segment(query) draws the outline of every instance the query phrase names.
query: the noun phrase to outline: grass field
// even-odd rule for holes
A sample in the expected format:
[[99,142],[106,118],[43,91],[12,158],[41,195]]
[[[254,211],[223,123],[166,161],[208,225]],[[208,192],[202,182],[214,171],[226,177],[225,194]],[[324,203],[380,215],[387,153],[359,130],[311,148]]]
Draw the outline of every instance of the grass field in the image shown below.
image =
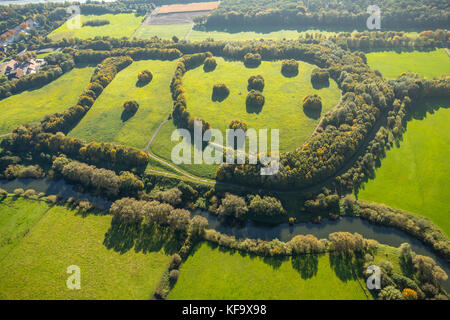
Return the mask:
[[384,78],[396,78],[406,72],[412,72],[417,73],[427,78],[439,77],[444,74],[450,75],[450,58],[443,49],[439,49],[429,52],[422,52],[418,51],[398,53],[394,51],[389,51],[366,53],[369,66],[381,72]]
[[[450,170],[450,137],[448,133],[448,124],[450,120],[450,111],[448,101],[441,104],[447,108],[441,108],[432,114],[428,113],[423,120],[414,119],[408,123],[407,128],[399,147],[395,147],[387,152],[387,156],[381,163],[381,167],[376,170],[376,176],[374,180],[369,181],[359,193],[361,199],[378,202],[428,217],[448,235],[450,235],[450,225],[448,201],[450,197],[450,183],[448,177]],[[438,104],[438,102],[429,102],[428,104]]]
[[0,135],[9,132],[21,124],[43,120],[45,115],[64,111],[76,103],[80,94],[86,89],[93,72],[94,68],[90,67],[76,68],[68,72],[44,87],[38,89],[26,91],[2,100],[0,100]]
[[184,38],[190,30],[192,26],[191,24],[179,24],[175,25],[141,25],[136,31],[133,35],[133,38],[140,39],[147,39],[152,38],[156,36],[162,39],[170,39],[174,36],[178,37],[180,40]]
[[324,299],[348,299],[363,300],[367,299],[356,278],[352,275],[350,265],[342,265],[343,262],[330,259],[330,255],[306,255],[301,258],[288,259],[255,257],[218,248],[204,241],[181,267],[179,280],[169,295],[169,299],[180,299],[184,300],[195,299],[229,299],[233,300],[254,299],[309,299],[313,300]]
[[[214,72],[205,72],[201,66],[184,74],[183,82],[186,92],[188,108],[191,115],[203,118],[210,123],[212,127],[221,130],[225,137],[225,131],[232,119],[238,118],[246,122],[249,128],[260,129],[279,129],[280,152],[292,150],[302,145],[311,134],[320,120],[318,116],[310,117],[305,114],[301,106],[301,102],[306,95],[317,93],[322,97],[323,107],[320,117],[339,102],[340,92],[335,82],[330,80],[330,87],[319,89],[314,89],[311,84],[310,79],[311,72],[314,66],[300,61],[299,75],[292,78],[286,78],[281,73],[281,61],[273,62],[263,61],[261,65],[255,69],[245,68],[242,62],[236,61],[226,61],[222,58],[216,58],[218,65]],[[261,74],[265,80],[265,87],[263,93],[265,97],[265,104],[260,113],[251,113],[246,110],[247,81],[250,76]],[[178,142],[171,142],[171,136],[176,127],[170,122],[163,127],[151,146],[151,151],[170,162],[172,148]],[[203,177],[214,178],[218,165],[184,165],[179,166],[185,170]],[[211,98],[213,85],[217,83],[226,83],[230,89],[230,95],[222,102],[213,102]]]
[[[65,38],[74,38],[85,39],[107,36],[113,38],[130,37],[139,26],[141,24],[143,17],[138,17],[131,13],[129,14],[116,14],[94,15],[81,15],[81,27],[76,29],[75,28],[71,29],[69,28],[75,23],[74,19],[79,19],[75,17],[71,19],[55,30],[50,33],[49,38],[55,41]],[[82,26],[83,23],[90,20],[108,20],[110,24],[99,26]]]
[[[75,211],[62,206],[55,206],[50,209],[9,253],[6,257],[0,260],[0,299],[148,299],[154,290],[167,267],[170,257],[160,244],[145,250],[138,250],[132,247],[134,243],[123,234],[111,229],[111,215],[92,215],[82,216]],[[81,271],[81,290],[69,290],[66,286],[66,281],[69,276],[66,272],[67,266],[78,265]],[[16,219],[10,211],[6,222],[10,224],[22,217],[23,213],[18,210]],[[19,227],[5,229],[1,229],[18,235]],[[160,242],[163,237],[159,235],[154,235]],[[36,221],[35,214],[29,217]],[[29,202],[30,208],[36,205]],[[22,202],[19,207],[26,207]],[[2,238],[6,237],[2,232]],[[4,214],[3,209],[0,214]],[[31,224],[31,220],[26,223]]]
[[33,201],[22,199],[15,200],[12,198],[8,198],[0,202],[0,261],[9,253],[12,248],[16,246],[35,224],[42,218],[49,208],[48,204],[42,201]]
[[[172,104],[169,83],[175,69],[176,61],[145,60],[147,61],[136,61],[118,74],[112,82],[103,92],[83,119],[71,132],[70,136],[81,138],[87,141],[106,141],[140,148],[144,148],[159,125],[171,112]],[[137,100],[140,109],[129,119],[123,117],[123,103],[128,100]],[[137,77],[139,72],[146,69],[150,70],[153,74],[153,80],[148,84],[141,86],[137,84]]]

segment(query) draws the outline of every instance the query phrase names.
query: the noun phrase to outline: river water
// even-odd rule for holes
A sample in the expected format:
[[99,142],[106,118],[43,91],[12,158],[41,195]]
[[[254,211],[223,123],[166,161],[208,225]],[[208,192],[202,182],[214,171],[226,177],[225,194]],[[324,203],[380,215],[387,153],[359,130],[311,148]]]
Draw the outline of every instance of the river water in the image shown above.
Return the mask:
[[[222,223],[219,217],[202,210],[195,210],[192,214],[198,214],[208,219],[209,227],[218,231],[224,234],[235,236],[237,238],[249,238],[267,240],[271,240],[277,238],[282,241],[288,241],[297,235],[304,234],[311,234],[320,239],[327,238],[330,233],[337,232],[348,232],[361,234],[364,238],[377,240],[380,243],[395,247],[399,247],[403,243],[409,243],[414,251],[419,254],[428,256],[434,259],[446,272],[450,277],[450,264],[435,254],[431,249],[415,238],[401,231],[391,227],[386,227],[372,224],[362,219],[355,217],[344,217],[337,220],[323,220],[321,224],[305,223],[300,223],[292,226],[287,223],[275,225],[268,225],[249,221],[241,225],[233,225]],[[25,190],[30,189],[50,195],[57,195],[64,198],[72,197],[79,199],[86,199],[106,209],[110,208],[111,202],[100,197],[96,197],[89,194],[77,192],[72,185],[67,184],[64,180],[55,181],[48,179],[17,179],[13,180],[0,180],[0,188],[12,193],[14,189],[21,188]],[[444,285],[445,289],[450,293],[450,278]]]

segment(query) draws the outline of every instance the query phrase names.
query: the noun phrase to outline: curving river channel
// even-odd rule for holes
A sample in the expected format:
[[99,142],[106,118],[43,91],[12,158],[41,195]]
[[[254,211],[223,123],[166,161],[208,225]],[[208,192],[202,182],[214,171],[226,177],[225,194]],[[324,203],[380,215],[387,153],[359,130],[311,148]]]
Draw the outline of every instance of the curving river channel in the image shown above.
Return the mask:
[[[311,234],[319,238],[327,238],[330,233],[341,231],[361,234],[364,238],[377,240],[380,243],[395,247],[397,247],[406,242],[410,244],[413,250],[417,253],[431,257],[450,275],[450,264],[435,254],[431,249],[415,238],[401,231],[394,228],[374,225],[362,219],[354,217],[344,217],[338,220],[324,220],[321,224],[305,223],[300,223],[292,226],[287,223],[275,225],[270,225],[258,223],[250,221],[242,225],[237,225],[223,224],[218,216],[211,214],[206,211],[196,210],[193,214],[198,214],[203,216],[208,219],[209,227],[218,231],[224,234],[235,236],[237,238],[250,238],[266,240],[271,240],[277,238],[282,241],[288,241],[298,234]],[[14,189],[21,188],[25,190],[30,189],[45,193],[47,195],[57,195],[63,198],[67,198],[71,197],[79,199],[86,199],[96,204],[105,208],[109,208],[112,202],[86,193],[80,193],[75,190],[73,186],[62,180],[55,181],[50,179],[17,179],[13,180],[0,180],[0,188],[12,193]],[[450,279],[445,282],[444,287],[450,293]]]

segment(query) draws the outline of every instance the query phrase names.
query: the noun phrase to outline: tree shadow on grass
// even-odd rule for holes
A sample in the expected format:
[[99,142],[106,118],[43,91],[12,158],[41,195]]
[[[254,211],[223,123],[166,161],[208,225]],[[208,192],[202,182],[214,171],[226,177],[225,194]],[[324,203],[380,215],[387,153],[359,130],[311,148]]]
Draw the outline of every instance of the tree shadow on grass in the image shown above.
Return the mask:
[[308,279],[313,277],[317,274],[318,270],[318,260],[319,256],[316,254],[303,254],[301,255],[296,255],[292,257],[292,266],[295,270],[299,272],[303,280],[304,279]]
[[121,118],[122,122],[125,122],[132,118],[136,113],[137,112],[131,113],[125,110],[124,109],[121,115]]
[[108,249],[112,249],[122,254],[127,252],[134,247],[134,251],[143,253],[156,252],[164,250],[166,254],[172,254],[178,252],[182,243],[180,235],[169,230],[169,229],[153,225],[149,227],[143,227],[138,224],[129,225],[125,224],[121,224],[113,221],[110,228],[106,234],[103,243]]
[[312,85],[314,89],[319,90],[324,88],[328,88],[330,85],[330,83],[328,79],[327,81],[321,82],[312,81]]
[[310,110],[306,108],[303,108],[303,110],[306,116],[312,119],[316,120],[320,119],[321,115],[321,113],[322,109],[318,110]]
[[151,83],[152,81],[153,80],[146,81],[142,81],[138,80],[135,85],[137,87],[141,88]]
[[344,282],[357,279],[353,270],[354,268],[353,262],[353,258],[351,255],[343,254],[330,253],[329,256],[330,266],[335,272],[338,278]]

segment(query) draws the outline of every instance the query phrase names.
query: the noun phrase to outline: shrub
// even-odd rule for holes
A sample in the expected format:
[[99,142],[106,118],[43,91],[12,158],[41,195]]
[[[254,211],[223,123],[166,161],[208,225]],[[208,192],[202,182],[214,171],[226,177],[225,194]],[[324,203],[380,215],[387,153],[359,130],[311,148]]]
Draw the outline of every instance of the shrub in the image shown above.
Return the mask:
[[218,213],[222,215],[235,217],[236,218],[240,218],[246,215],[248,211],[248,209],[246,203],[244,199],[238,196],[227,193],[225,197],[222,199],[222,203],[218,209]]
[[212,57],[208,57],[207,59],[206,57],[203,68],[205,72],[209,72],[215,70],[217,64],[216,60]]
[[321,84],[325,84],[325,85],[329,83],[329,74],[328,70],[318,68],[314,68],[311,74],[311,81],[313,85]]
[[250,202],[249,208],[251,213],[257,216],[271,216],[282,215],[287,214],[283,207],[280,201],[274,197],[266,196],[262,198],[257,194]]
[[263,77],[260,75],[256,75],[258,76],[251,76],[248,80],[248,85],[247,87],[248,91],[255,90],[262,92],[265,86],[265,82]]
[[165,202],[173,206],[175,206],[181,203],[182,201],[182,192],[177,188],[173,188],[168,190],[160,192],[157,196],[159,201]]
[[418,298],[417,292],[411,289],[407,288],[405,288],[402,293],[405,300],[417,300]]
[[169,278],[171,283],[174,284],[178,279],[179,275],[179,271],[177,270],[171,270],[169,274]]
[[0,189],[0,200],[5,199],[3,198],[7,197],[8,193],[6,190],[2,189]]
[[138,80],[139,82],[144,84],[148,83],[153,80],[153,75],[151,71],[147,70],[142,70],[138,75]]
[[264,106],[265,100],[265,99],[261,92],[255,90],[251,90],[248,94],[246,100],[246,105],[250,112],[254,111],[257,112],[261,111],[262,107]]
[[58,200],[58,196],[56,195],[49,195],[48,197],[47,195],[47,200],[49,203],[56,204]]
[[125,110],[127,113],[132,114],[136,113],[139,108],[139,104],[135,101],[134,100],[130,101],[126,101],[123,106]]
[[213,87],[212,100],[215,101],[222,101],[226,99],[229,95],[230,91],[227,85],[222,83],[218,83],[220,84],[215,84]]
[[290,60],[285,60],[282,62],[282,66],[281,71],[284,76],[289,77],[293,77],[298,75],[299,71],[299,65],[297,61],[292,59]]
[[196,215],[191,220],[190,227],[190,231],[192,235],[202,235],[207,227],[208,225],[208,220],[202,216]]
[[378,297],[381,300],[403,300],[403,296],[401,292],[393,286],[388,286],[384,288],[383,288],[380,293]]
[[170,262],[170,269],[178,269],[181,264],[182,260],[181,256],[179,254],[175,253],[172,257],[171,261]]
[[306,111],[311,111],[316,112],[321,111],[322,107],[322,102],[320,96],[319,96],[316,94],[312,95],[310,95],[306,96],[303,100],[303,107],[305,110]]
[[20,188],[18,188],[14,190],[13,193],[17,196],[22,195],[24,193],[24,189]]
[[31,198],[35,196],[36,196],[36,191],[32,189],[29,189],[25,191],[23,195],[25,195],[23,196],[27,198]]
[[244,56],[244,65],[248,68],[254,68],[258,67],[261,63],[261,55],[257,53],[256,54],[248,53]]
[[94,98],[88,95],[82,95],[79,97],[78,104],[78,105],[82,106],[86,108],[90,108],[94,103]]
[[245,122],[238,119],[235,119],[231,121],[229,125],[229,128],[235,130],[241,129],[245,132],[246,132],[248,127],[246,123]]

